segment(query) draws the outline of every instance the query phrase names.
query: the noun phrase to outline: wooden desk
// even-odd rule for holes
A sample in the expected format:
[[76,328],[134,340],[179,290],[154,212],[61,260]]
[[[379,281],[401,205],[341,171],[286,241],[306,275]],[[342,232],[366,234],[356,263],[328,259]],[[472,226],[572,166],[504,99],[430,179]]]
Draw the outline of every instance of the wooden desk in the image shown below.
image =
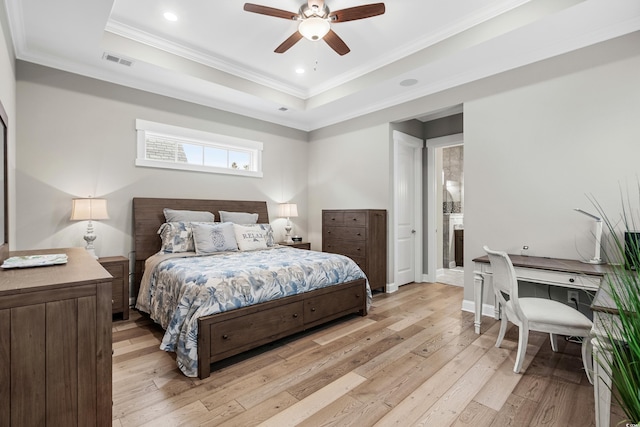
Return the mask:
[[[590,264],[576,260],[514,255],[509,255],[514,266],[518,280],[582,290],[597,291],[603,282],[608,270],[607,266]],[[473,259],[475,265],[474,274],[475,324],[475,333],[480,333],[484,288],[485,280],[491,280],[492,274],[489,259],[487,255]],[[499,319],[499,306],[494,296],[494,318]]]

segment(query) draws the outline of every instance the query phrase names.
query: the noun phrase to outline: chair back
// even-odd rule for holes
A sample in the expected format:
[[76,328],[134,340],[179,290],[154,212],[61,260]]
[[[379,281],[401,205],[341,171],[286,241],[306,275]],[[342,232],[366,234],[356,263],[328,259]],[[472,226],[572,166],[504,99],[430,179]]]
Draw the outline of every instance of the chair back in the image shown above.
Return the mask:
[[500,251],[494,251],[485,246],[483,248],[488,255],[490,261],[492,273],[492,282],[495,294],[503,305],[507,305],[503,294],[508,295],[514,309],[519,318],[522,313],[518,301],[518,285],[516,273],[512,263],[507,253]]

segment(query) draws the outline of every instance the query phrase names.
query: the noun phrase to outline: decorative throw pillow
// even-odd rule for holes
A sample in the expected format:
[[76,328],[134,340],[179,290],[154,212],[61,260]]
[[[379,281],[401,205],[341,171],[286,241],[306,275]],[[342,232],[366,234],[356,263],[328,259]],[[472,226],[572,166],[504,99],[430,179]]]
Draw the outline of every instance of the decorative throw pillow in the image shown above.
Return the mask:
[[275,245],[275,241],[273,232],[272,228],[270,224],[243,224],[247,227],[251,227],[256,228],[263,231],[265,234],[266,243],[268,247],[271,247]]
[[233,224],[236,240],[238,244],[238,248],[242,251],[261,249],[266,249],[267,247],[266,235],[267,235],[266,231],[261,228],[254,225],[244,226],[245,225]]
[[158,232],[162,242],[161,251],[165,253],[192,252],[195,250],[194,246],[191,223],[187,222],[170,222],[162,224]]
[[201,254],[211,253],[225,251],[237,251],[238,249],[234,231],[234,225],[230,223],[191,222],[193,233],[193,238],[196,253]]
[[233,212],[219,211],[220,217],[220,222],[231,222],[235,224],[256,224],[259,216],[257,213]]
[[210,222],[215,222],[215,217],[213,213],[206,211],[177,210],[167,208],[164,208],[163,210],[166,222]]

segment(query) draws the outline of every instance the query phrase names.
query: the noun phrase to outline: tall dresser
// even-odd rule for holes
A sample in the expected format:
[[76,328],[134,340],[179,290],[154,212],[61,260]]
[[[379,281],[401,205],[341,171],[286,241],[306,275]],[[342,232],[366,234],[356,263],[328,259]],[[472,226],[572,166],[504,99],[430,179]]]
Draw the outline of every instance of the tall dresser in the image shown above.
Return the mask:
[[378,210],[367,209],[363,210],[322,210],[322,251],[341,254],[353,259],[360,266],[367,276],[371,288],[375,290],[384,290],[386,285],[387,273],[387,210]]
[[112,314],[111,275],[83,248],[63,249],[11,252],[9,256],[62,253],[68,254],[68,263],[60,265],[15,269],[0,269],[0,397],[0,426],[112,426],[112,357],[111,318]]

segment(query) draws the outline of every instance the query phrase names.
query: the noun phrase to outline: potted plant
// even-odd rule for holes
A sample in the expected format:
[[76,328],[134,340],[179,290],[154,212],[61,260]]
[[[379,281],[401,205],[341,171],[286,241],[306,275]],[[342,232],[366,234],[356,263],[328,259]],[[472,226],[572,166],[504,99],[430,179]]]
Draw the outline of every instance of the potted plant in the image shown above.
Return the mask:
[[[639,214],[638,207],[634,209],[630,198],[621,193],[622,211],[620,219],[616,221],[607,216],[602,207],[595,199],[591,200],[601,215],[608,232],[604,251],[613,271],[607,278],[611,296],[617,311],[617,321],[604,325],[603,329],[611,345],[611,359],[596,360],[612,373],[612,394],[624,412],[630,423],[640,424],[640,240],[635,238],[625,239],[625,232],[632,233],[640,230]],[[640,195],[640,183],[637,190]]]

